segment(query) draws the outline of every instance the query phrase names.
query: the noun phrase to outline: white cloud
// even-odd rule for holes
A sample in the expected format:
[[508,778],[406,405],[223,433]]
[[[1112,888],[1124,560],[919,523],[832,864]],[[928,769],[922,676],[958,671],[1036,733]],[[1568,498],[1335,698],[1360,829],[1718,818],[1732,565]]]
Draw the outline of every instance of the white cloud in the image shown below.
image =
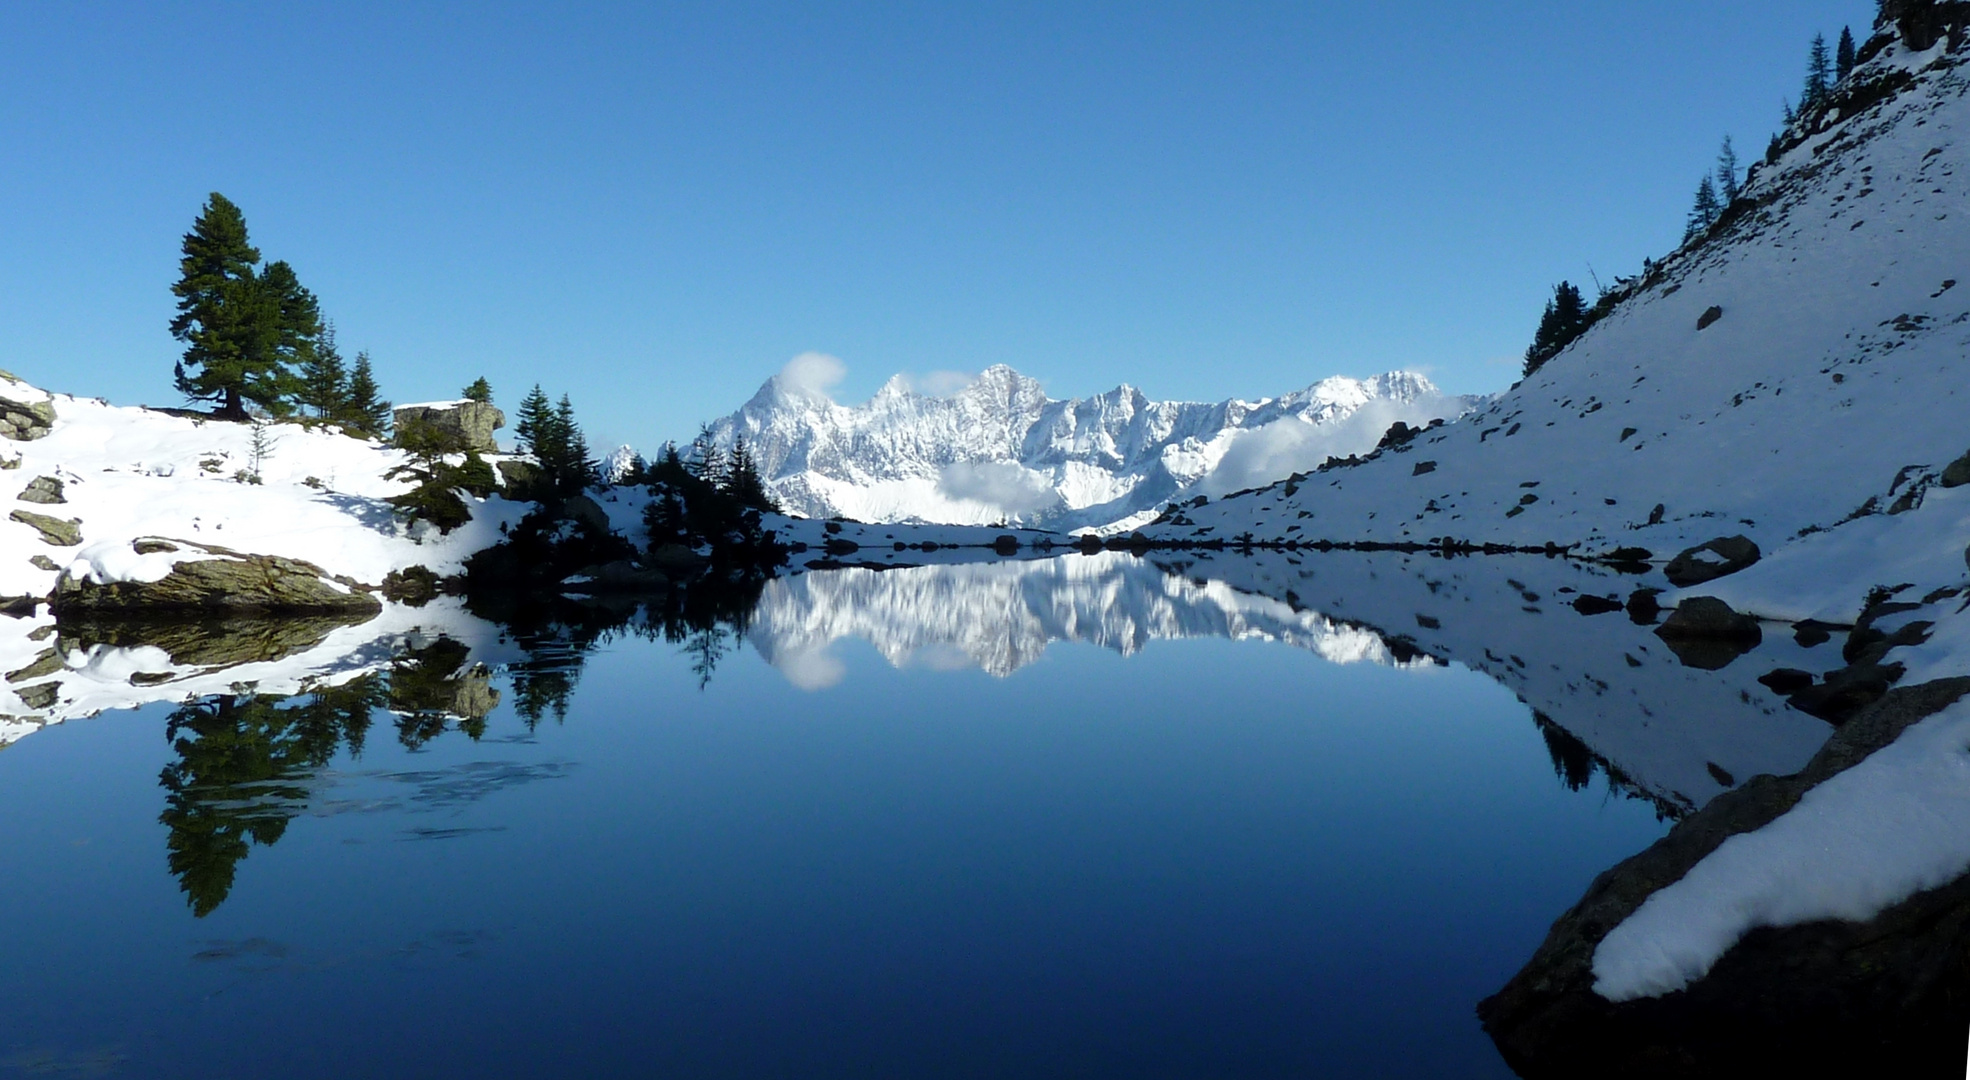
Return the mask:
[[1009,515],[1021,515],[1052,508],[1062,501],[1048,478],[1013,462],[987,462],[983,463],[958,463],[946,467],[940,476],[936,490],[946,498],[970,500],[997,507]]
[[848,369],[843,361],[831,355],[810,351],[795,356],[781,370],[779,377],[789,388],[827,398],[830,391],[844,379]]
[[1312,470],[1329,457],[1371,452],[1394,421],[1400,420],[1418,426],[1429,423],[1436,402],[1416,406],[1375,399],[1341,421],[1317,426],[1292,417],[1240,433],[1231,443],[1217,467],[1201,481],[1200,490],[1213,497],[1278,481],[1292,474]]

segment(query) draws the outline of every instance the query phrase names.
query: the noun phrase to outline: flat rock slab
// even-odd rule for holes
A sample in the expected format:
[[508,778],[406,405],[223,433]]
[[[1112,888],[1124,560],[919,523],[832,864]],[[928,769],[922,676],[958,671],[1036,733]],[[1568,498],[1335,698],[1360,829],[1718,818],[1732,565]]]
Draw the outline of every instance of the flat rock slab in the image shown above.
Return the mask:
[[382,603],[350,582],[337,580],[313,563],[277,556],[248,554],[177,540],[179,550],[198,554],[176,563],[165,577],[155,582],[115,582],[103,584],[65,574],[57,583],[53,600],[58,616],[85,613],[206,612],[319,613],[376,614]]
[[72,547],[80,545],[82,538],[80,531],[80,521],[75,519],[61,519],[24,510],[15,510],[10,515],[10,519],[37,529],[41,534],[41,540],[52,546]]

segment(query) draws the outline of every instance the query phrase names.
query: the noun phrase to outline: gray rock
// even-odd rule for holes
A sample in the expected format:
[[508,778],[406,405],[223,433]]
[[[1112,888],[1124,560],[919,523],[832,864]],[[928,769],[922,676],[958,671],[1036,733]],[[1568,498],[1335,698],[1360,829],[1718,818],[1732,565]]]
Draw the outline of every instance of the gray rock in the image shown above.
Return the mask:
[[525,489],[541,476],[538,467],[528,462],[513,460],[501,460],[494,465],[507,489]]
[[1721,599],[1706,596],[1684,599],[1656,631],[1656,635],[1666,640],[1674,638],[1723,640],[1752,640],[1762,637],[1758,621],[1751,616],[1737,612]]
[[[1962,1062],[1961,1003],[1969,978],[1958,960],[1970,946],[1970,877],[1911,896],[1863,923],[1828,919],[1786,927],[1765,927],[1744,936],[1707,975],[1678,993],[1616,1004],[1593,993],[1592,959],[1601,941],[1659,890],[1675,882],[1732,837],[1760,829],[1796,806],[1806,792],[1895,740],[1907,727],[1951,705],[1970,691],[1970,678],[1954,678],[1894,690],[1839,728],[1803,770],[1789,777],[1756,776],[1677,824],[1662,840],[1596,877],[1580,901],[1557,921],[1526,966],[1477,1009],[1481,1021],[1516,1074],[1528,1077],[1828,1076],[1841,1063],[1854,1075],[1950,1075]],[[1933,1029],[1936,1061],[1904,1069],[1911,1044],[1922,1046],[1924,1029]]]
[[81,544],[80,521],[75,519],[60,519],[23,510],[15,510],[10,515],[10,519],[37,529],[43,541],[52,546],[72,547]]
[[44,555],[37,554],[31,557],[29,561],[32,566],[45,571],[58,571],[61,567],[51,559]]
[[1940,486],[1944,488],[1953,488],[1970,484],[1970,453],[1967,453],[1944,468],[1939,479]]
[[394,424],[397,428],[423,423],[458,436],[466,448],[482,452],[494,452],[497,448],[492,432],[505,426],[504,412],[489,404],[469,401],[437,405],[416,405],[400,407],[393,411]]
[[1682,601],[1655,632],[1685,666],[1705,670],[1720,670],[1762,643],[1762,631],[1756,618],[1736,612],[1722,600],[1712,597],[1694,597]]
[[[1679,587],[1689,587],[1735,573],[1758,562],[1762,554],[1755,543],[1742,535],[1717,538],[1681,552],[1664,567],[1665,575],[1671,583]],[[1703,558],[1705,554],[1715,555],[1716,559]]]
[[0,437],[16,441],[31,441],[43,437],[49,433],[56,415],[51,402],[22,403],[0,396]]
[[577,494],[569,497],[563,501],[560,514],[562,518],[575,521],[603,534],[610,533],[611,527],[607,514],[595,500],[586,495]]
[[51,647],[44,650],[31,662],[23,668],[7,673],[6,680],[10,683],[17,683],[36,679],[62,671],[65,665],[57,649]]
[[25,489],[18,497],[18,501],[39,504],[62,504],[66,502],[63,482],[58,478],[47,476],[41,476],[29,481]]
[[245,554],[218,547],[179,541],[181,548],[199,551],[208,557],[178,562],[166,577],[153,583],[123,582],[101,585],[65,574],[58,580],[52,602],[58,614],[224,613],[229,612],[375,614],[381,610],[381,603],[362,590],[337,585],[321,567],[303,561],[276,556]]

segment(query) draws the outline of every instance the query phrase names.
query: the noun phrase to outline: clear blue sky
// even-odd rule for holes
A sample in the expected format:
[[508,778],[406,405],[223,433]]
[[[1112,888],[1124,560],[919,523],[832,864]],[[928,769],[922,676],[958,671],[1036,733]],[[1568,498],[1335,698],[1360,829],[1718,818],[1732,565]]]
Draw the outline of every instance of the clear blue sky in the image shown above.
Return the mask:
[[179,241],[209,190],[238,201],[264,254],[290,261],[338,325],[345,353],[370,349],[395,401],[448,397],[483,372],[509,407],[531,382],[572,395],[595,444],[652,443],[735,407],[794,354],[821,350],[849,366],[836,398],[859,401],[893,372],[969,371],[1007,362],[1069,397],[1129,382],[1160,398],[1273,395],[1328,375],[1414,368],[1459,392],[1507,385],[1553,281],[1627,273],[1675,245],[1693,189],[1727,131],[1753,160],[1801,83],[1809,37],[1851,24],[1863,39],[1875,6],[1867,0],[1663,3],[570,5],[10,4],[0,15],[0,364],[44,386],[128,403],[177,404],[168,373],[179,348],[166,332]]

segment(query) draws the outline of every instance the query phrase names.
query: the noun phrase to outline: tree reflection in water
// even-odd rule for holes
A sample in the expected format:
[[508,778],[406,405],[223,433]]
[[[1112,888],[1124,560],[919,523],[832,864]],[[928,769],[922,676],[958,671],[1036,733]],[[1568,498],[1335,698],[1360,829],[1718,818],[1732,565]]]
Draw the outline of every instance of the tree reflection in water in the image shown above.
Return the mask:
[[[165,732],[178,758],[161,772],[169,867],[196,916],[207,916],[227,899],[239,865],[254,845],[271,846],[284,835],[290,820],[305,811],[320,786],[318,775],[341,750],[360,760],[377,708],[393,713],[399,743],[414,752],[453,729],[477,742],[501,698],[488,667],[473,662],[466,644],[440,636],[405,648],[385,669],[293,696],[232,693],[188,702],[170,714]],[[514,711],[531,732],[547,717],[562,724],[587,653],[623,633],[684,646],[703,687],[747,626],[765,579],[749,576],[623,601],[538,597],[472,605],[476,614],[499,621],[525,656],[507,665]]]

